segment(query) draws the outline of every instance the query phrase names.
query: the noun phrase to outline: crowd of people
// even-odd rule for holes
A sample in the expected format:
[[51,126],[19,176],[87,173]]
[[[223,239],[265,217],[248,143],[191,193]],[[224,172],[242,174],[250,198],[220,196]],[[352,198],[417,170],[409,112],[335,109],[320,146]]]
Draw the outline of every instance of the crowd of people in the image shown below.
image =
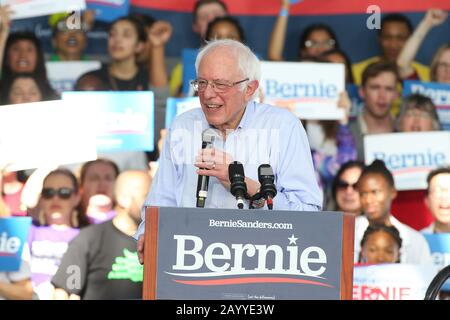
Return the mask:
[[[429,9],[416,29],[401,13],[384,15],[378,37],[381,53],[364,61],[351,63],[332,28],[321,21],[305,29],[299,37],[298,61],[345,64],[345,83],[358,85],[364,106],[354,119],[350,117],[352,103],[346,91],[340,93],[338,106],[344,110],[345,117],[339,121],[299,119],[264,104],[258,86],[258,72],[252,69],[255,57],[237,45],[246,41],[244,28],[228,11],[226,3],[220,0],[197,0],[193,11],[193,31],[199,35],[200,51],[196,66],[198,77],[192,84],[194,93],[208,106],[180,117],[173,128],[193,131],[193,118],[213,126],[224,134],[221,141],[235,137],[225,131],[241,126],[275,128],[290,138],[281,147],[282,157],[277,172],[281,184],[274,202],[274,209],[341,211],[356,216],[354,262],[366,264],[391,263],[427,264],[433,260],[424,233],[450,233],[450,163],[429,172],[426,190],[397,191],[393,175],[381,159],[364,165],[364,136],[381,133],[439,131],[441,124],[433,101],[427,96],[415,94],[402,98],[399,92],[403,80],[418,80],[450,84],[450,43],[441,44],[428,67],[413,61],[428,32],[446,21],[448,13],[439,9]],[[172,153],[187,147],[171,135],[169,128],[164,128],[165,102],[168,97],[182,97],[183,65],[179,63],[169,72],[166,67],[165,46],[171,39],[172,27],[167,21],[157,21],[150,16],[134,13],[111,22],[108,37],[108,61],[98,70],[87,72],[76,80],[74,91],[153,91],[155,95],[155,152],[108,153],[77,168],[39,168],[34,171],[9,172],[7,167],[0,169],[0,217],[32,216],[32,222],[19,271],[0,273],[0,299],[141,299],[143,270],[139,255],[143,244],[135,241],[142,232],[139,227],[142,205],[181,206],[194,207],[197,172],[217,178],[216,189],[229,195],[211,202],[212,207],[225,206],[234,199],[228,194],[229,184],[227,166],[231,160],[223,150],[212,154],[202,150],[188,168],[172,163]],[[53,100],[60,97],[48,80],[44,56],[39,39],[30,31],[10,32],[10,7],[0,7],[0,52],[1,66],[0,103],[6,105]],[[86,36],[95,18],[87,11],[83,16],[82,28],[74,30],[67,28],[66,15],[53,15],[49,21],[52,27],[54,52],[50,61],[86,61]],[[267,60],[282,61],[291,2],[280,0],[280,13],[275,22],[269,41]],[[233,103],[245,103],[245,109],[231,109],[224,120],[214,109],[221,107],[216,96],[232,89],[244,92],[228,99]],[[234,72],[233,54],[246,56],[247,65],[239,66],[250,73]],[[254,194],[259,189],[256,181],[247,178],[248,192]],[[71,276],[78,273],[81,277],[73,282]],[[251,104],[255,97],[262,104]],[[214,42],[231,38],[228,42]],[[153,189],[147,199],[154,178]]]

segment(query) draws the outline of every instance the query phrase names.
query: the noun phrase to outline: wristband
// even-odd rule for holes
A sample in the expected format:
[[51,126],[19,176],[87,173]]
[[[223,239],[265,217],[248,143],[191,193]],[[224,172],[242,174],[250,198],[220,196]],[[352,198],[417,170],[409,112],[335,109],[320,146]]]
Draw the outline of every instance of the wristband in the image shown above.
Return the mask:
[[285,8],[282,8],[280,11],[279,16],[284,17],[288,16],[289,14],[289,10]]

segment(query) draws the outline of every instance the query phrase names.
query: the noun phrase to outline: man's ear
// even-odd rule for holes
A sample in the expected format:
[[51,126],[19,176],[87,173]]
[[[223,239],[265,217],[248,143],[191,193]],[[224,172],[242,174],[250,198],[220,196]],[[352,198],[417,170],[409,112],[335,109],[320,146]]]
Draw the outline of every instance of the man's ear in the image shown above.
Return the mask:
[[252,81],[251,81],[247,84],[245,93],[246,97],[250,100],[250,96],[251,98],[257,89],[258,89],[259,85],[259,81],[255,80],[254,80]]
[[394,200],[397,196],[397,190],[394,188],[392,188],[392,193],[391,200]]

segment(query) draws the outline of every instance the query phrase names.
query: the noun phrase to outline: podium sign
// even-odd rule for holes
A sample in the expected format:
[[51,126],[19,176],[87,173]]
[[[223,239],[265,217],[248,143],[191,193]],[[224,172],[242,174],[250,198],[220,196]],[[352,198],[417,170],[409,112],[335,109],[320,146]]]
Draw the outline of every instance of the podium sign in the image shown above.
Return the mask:
[[[154,254],[145,254],[144,281],[144,298],[169,299],[233,299],[334,299],[351,298],[352,274],[352,266],[353,244],[353,217],[334,212],[303,212],[215,209],[181,208],[158,208],[149,208],[147,212],[146,220],[150,227],[146,229],[146,248],[148,243]],[[345,270],[343,261],[350,267]],[[344,233],[348,239],[343,241]]]

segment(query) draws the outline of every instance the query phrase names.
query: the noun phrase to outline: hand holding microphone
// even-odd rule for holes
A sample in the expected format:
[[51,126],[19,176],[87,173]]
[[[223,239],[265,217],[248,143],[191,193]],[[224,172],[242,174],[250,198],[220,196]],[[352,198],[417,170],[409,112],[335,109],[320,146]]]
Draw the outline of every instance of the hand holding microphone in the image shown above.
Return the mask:
[[[198,179],[196,195],[197,200],[196,203],[196,207],[204,207],[208,193],[209,177],[208,175],[200,175],[199,173]],[[212,129],[205,129],[202,134],[202,149],[212,148],[216,136],[216,132]],[[206,167],[205,170],[209,170]]]

